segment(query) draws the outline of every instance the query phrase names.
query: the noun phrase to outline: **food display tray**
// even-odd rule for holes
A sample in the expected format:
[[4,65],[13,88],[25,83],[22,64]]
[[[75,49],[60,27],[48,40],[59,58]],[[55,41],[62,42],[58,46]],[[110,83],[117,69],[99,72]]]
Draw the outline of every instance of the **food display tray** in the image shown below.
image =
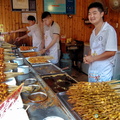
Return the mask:
[[78,120],[83,120],[81,118],[77,113],[77,111],[76,113],[73,109],[72,111],[73,107],[70,103],[66,102],[68,101],[68,95],[66,95],[66,92],[60,92],[56,94],[58,95],[57,96],[58,98],[64,106],[65,107],[69,110],[72,115]]
[[45,62],[35,63],[31,63],[29,60],[30,57],[26,57],[25,59],[33,66],[33,65],[37,65],[40,66],[38,65],[43,64],[50,63],[50,61],[48,60]]
[[17,49],[21,52],[34,52],[34,49],[26,50],[22,51],[21,49],[20,51],[20,48]]
[[34,66],[36,65],[33,65],[33,69],[40,75],[42,76],[45,75],[58,74],[64,73],[65,72],[61,70],[63,69],[61,69],[55,65],[51,63],[47,63],[49,64],[43,64],[39,65],[41,64]]
[[73,86],[71,85],[77,82],[77,81],[72,78],[72,77],[65,73],[61,73],[63,74],[59,74],[51,75],[41,76],[41,77],[50,88],[56,93],[66,91],[68,90],[70,86]]

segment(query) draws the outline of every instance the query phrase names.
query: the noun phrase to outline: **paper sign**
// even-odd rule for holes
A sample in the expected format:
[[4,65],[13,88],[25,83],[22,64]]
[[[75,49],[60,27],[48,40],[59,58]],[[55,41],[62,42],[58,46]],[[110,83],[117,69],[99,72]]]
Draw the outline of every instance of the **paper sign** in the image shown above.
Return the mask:
[[15,103],[18,98],[20,93],[22,89],[23,84],[21,84],[18,88],[9,95],[8,96],[0,105],[0,118],[2,118],[5,114],[8,109]]

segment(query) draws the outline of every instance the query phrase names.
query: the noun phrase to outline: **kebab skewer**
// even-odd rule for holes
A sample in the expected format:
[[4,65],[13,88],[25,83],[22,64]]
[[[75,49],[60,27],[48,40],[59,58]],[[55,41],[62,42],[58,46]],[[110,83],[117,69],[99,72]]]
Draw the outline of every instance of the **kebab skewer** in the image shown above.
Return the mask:
[[0,62],[2,62],[12,60],[16,58],[17,57],[7,55],[1,54],[0,55]]
[[1,47],[4,48],[9,48],[7,49],[14,47],[15,47],[17,46],[6,42],[2,42],[4,43],[1,43]]
[[[119,120],[120,118],[120,83],[114,84],[111,84],[111,82],[93,83],[85,82],[80,82],[76,84],[75,84],[69,88],[69,89],[66,94],[70,96],[69,97],[68,102],[72,104],[73,106],[73,110],[74,110],[83,118],[81,119],[89,120],[87,119],[93,120],[91,119],[102,120],[106,119],[113,120],[111,119]],[[113,80],[112,83],[114,83]],[[116,83],[116,81],[114,82]]]
[[15,77],[19,75],[23,75],[25,73],[21,72],[6,72],[0,71],[0,83],[3,82],[12,77]]
[[12,52],[12,50],[8,49],[0,48],[0,54],[2,54],[6,53],[7,55],[7,52]]
[[16,63],[10,63],[4,62],[0,62],[0,71],[3,71],[1,70],[6,71],[17,68],[18,66],[18,64]]

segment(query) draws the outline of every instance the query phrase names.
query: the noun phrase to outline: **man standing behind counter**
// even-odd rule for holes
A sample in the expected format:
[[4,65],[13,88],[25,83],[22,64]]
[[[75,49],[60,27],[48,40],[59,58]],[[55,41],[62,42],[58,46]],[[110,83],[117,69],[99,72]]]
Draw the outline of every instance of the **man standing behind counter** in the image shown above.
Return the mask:
[[84,57],[84,62],[88,64],[89,64],[88,79],[89,82],[97,82],[108,81],[112,79],[113,73],[114,56],[117,50],[117,37],[116,33],[114,29],[111,25],[106,22],[103,21],[104,11],[102,4],[98,2],[93,2],[95,3],[90,4],[88,8],[88,18],[91,23],[95,26],[95,28],[92,33],[90,39],[90,46],[91,52],[90,50],[90,55]]
[[28,15],[27,21],[28,19],[29,26],[25,28],[23,28],[13,31],[10,32],[13,33],[26,31],[29,31],[27,34],[21,37],[17,37],[16,40],[18,41],[25,38],[32,36],[32,41],[33,47],[38,47],[34,50],[36,51],[40,51],[42,48],[42,35],[39,25],[37,24],[36,23],[35,17],[30,15],[29,17]]
[[50,13],[48,12],[43,12],[41,18],[44,24],[44,44],[45,48],[42,50],[41,51],[42,54],[46,53],[45,54],[47,55],[55,57],[53,58],[55,59],[51,60],[52,63],[57,64],[59,61],[60,51],[59,38],[60,32],[60,28],[58,24],[52,20],[52,17]]

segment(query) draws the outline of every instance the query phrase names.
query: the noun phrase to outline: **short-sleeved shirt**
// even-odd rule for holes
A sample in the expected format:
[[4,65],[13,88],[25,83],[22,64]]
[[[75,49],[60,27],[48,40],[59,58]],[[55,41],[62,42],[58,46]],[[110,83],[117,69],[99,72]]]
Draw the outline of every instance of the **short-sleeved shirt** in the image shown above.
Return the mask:
[[40,28],[38,24],[34,24],[34,25],[27,27],[27,28],[29,32],[27,35],[30,36],[32,36],[32,41],[33,47],[39,47],[35,50],[38,51],[42,49],[41,46],[42,36]]
[[[102,49],[100,53],[100,50],[98,54],[97,52],[98,55],[101,54],[106,51],[117,51],[117,37],[116,32],[112,26],[106,22],[105,23],[103,27],[100,32],[96,35],[95,34],[95,28],[93,31],[90,38],[90,47],[92,46],[94,42],[97,42],[101,44],[101,49]],[[92,49],[91,47],[91,52],[92,52],[91,54],[93,54],[94,49],[93,52]],[[112,57],[107,60],[109,60],[115,58],[113,57]],[[97,46],[96,47],[97,49]]]
[[[116,32],[112,26],[106,22],[105,22],[102,28],[98,34],[96,36],[95,33],[95,28],[93,31],[90,38],[90,42],[91,54],[92,56],[99,55],[105,52],[106,51],[117,51],[117,37]],[[98,76],[102,76],[108,78],[106,77],[111,77],[113,73],[113,69],[114,59],[115,57],[113,56],[109,58],[108,59],[96,61],[91,63],[89,67],[89,73],[90,75],[92,70],[93,73],[91,74],[96,73],[100,75]]]

